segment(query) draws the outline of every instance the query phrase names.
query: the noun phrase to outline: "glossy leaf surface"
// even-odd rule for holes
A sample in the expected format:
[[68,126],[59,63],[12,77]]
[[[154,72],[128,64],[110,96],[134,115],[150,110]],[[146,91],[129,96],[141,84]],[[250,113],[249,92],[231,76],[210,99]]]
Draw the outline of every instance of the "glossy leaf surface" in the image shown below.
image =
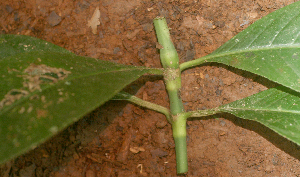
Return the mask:
[[20,53],[26,53],[36,51],[47,51],[64,53],[73,54],[73,53],[63,48],[46,41],[36,38],[28,36],[22,35],[0,35],[0,51],[1,55],[0,56],[0,60],[3,58],[10,56],[16,55]]
[[219,111],[227,112],[233,114],[238,117],[259,122],[286,138],[300,145],[300,95],[299,93],[283,87],[276,88],[272,88],[262,92],[258,93],[246,98],[219,107]]
[[182,64],[181,69],[183,69],[207,62],[214,62],[221,63],[254,73],[267,78],[299,92],[300,92],[300,14],[300,2],[296,2],[276,11],[257,21],[241,32],[208,56]]
[[[20,40],[16,40],[19,44],[12,41],[6,43],[8,36],[0,36],[0,53],[5,55],[0,58],[0,140],[1,144],[0,149],[0,163],[10,159],[35,147],[40,143],[76,121],[86,114],[110,99],[127,85],[138,78],[142,75],[150,70],[142,67],[127,66],[76,55],[52,44],[47,45],[44,48],[46,42],[25,36],[15,36]],[[35,50],[29,51],[23,47],[28,48],[28,45]],[[28,41],[25,45],[24,41]]]

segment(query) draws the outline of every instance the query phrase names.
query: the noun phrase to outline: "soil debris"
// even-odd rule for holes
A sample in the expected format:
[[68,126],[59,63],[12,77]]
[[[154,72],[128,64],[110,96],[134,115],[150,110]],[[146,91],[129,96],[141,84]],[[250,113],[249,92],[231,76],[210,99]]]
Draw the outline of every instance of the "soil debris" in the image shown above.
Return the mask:
[[100,13],[101,15],[99,8],[100,7],[96,7],[96,8],[90,20],[89,20],[87,25],[90,27],[91,27],[93,34],[97,34],[97,26],[100,25]]
[[57,15],[55,11],[52,11],[49,16],[48,19],[48,23],[53,27],[59,24],[62,20],[61,16]]
[[130,147],[130,149],[129,149],[132,153],[136,154],[140,152],[144,152],[146,150],[142,147]]

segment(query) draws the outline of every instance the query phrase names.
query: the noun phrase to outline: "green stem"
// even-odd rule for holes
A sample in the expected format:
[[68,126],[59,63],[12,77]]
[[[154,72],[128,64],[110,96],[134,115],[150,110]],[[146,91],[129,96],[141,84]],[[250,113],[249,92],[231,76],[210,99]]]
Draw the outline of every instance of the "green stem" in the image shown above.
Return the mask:
[[176,69],[179,68],[179,58],[175,48],[171,40],[168,26],[167,25],[166,19],[162,17],[158,17],[154,19],[154,25],[156,32],[157,38],[160,45],[160,56],[161,62],[165,70],[167,68],[172,68]]
[[177,173],[179,174],[186,173],[188,169],[187,151],[186,134],[187,136],[186,129],[186,123],[187,119],[185,114],[178,114],[178,115],[173,117],[173,121],[172,126],[173,136],[175,143],[176,163],[177,169]]
[[204,63],[207,63],[207,59],[208,57],[207,56],[197,59],[182,63],[181,65],[180,63],[180,71],[184,71],[185,69],[194,67],[200,65]]
[[177,171],[178,174],[186,173],[188,170],[187,152],[186,139],[186,122],[187,118],[185,112],[181,98],[180,92],[181,86],[181,72],[179,66],[179,58],[176,50],[171,40],[168,26],[165,18],[158,17],[154,19],[154,24],[157,36],[157,38],[161,48],[160,51],[160,56],[161,62],[165,70],[164,74],[164,78],[167,92],[168,92],[170,103],[171,121],[175,146],[176,155]]
[[181,74],[179,69],[169,69],[171,68],[165,70],[164,77],[167,93],[168,92],[170,103],[170,111],[172,115],[176,115],[185,111],[184,110],[183,104],[181,98],[180,92],[181,86]]
[[146,101],[143,100],[135,96],[130,94],[123,91],[122,91],[118,93],[111,99],[114,100],[126,100],[130,102],[140,106],[143,107],[156,111],[163,114],[167,117],[167,118],[170,123],[170,117],[171,117],[170,113],[168,109],[162,106]]

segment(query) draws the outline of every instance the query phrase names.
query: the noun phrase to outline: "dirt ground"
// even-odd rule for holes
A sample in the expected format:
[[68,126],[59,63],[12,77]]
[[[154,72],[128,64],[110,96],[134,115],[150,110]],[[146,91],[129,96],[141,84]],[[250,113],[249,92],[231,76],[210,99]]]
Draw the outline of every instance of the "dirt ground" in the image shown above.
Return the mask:
[[[79,55],[88,56],[130,65],[141,65],[149,67],[161,67],[152,20],[157,16],[166,16],[173,40],[181,58],[181,62],[188,61],[209,54],[255,21],[275,10],[294,2],[290,0],[245,0],[241,1],[227,0],[169,0],[165,1],[149,0],[46,0],[1,0],[0,5],[0,34],[25,34],[43,39],[70,50]],[[170,126],[163,115],[125,102],[110,101],[45,143],[30,152],[2,165],[0,169],[0,176],[7,177],[23,176],[28,177],[42,176],[61,177],[158,176],[170,177],[176,175],[175,149]],[[289,177],[300,176],[300,147],[283,138],[259,123],[240,119],[226,113],[214,116],[194,119],[188,122],[188,148],[189,170],[186,176],[192,177],[203,176],[252,176]],[[186,110],[191,110],[211,108],[246,97],[272,86],[271,82],[243,71],[217,64],[206,64],[183,72],[182,81],[183,81],[182,96]],[[126,88],[141,98],[168,107],[168,99],[162,78],[144,77]],[[88,24],[98,6],[100,14],[100,25],[91,28]]]

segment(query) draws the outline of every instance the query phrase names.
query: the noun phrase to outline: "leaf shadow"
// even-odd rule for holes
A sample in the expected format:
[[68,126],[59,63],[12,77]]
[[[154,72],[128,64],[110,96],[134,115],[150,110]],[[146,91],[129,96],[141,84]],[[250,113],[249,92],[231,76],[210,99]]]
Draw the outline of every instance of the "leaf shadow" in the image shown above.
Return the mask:
[[[133,112],[132,110],[123,110],[129,102],[125,101],[114,101],[112,100],[105,103],[96,109],[86,115],[72,125],[57,134],[36,147],[36,148],[6,163],[10,163],[13,161],[14,166],[17,166],[26,162],[33,164],[39,164],[40,168],[46,169],[50,167],[62,168],[69,161],[74,157],[75,157],[79,154],[83,154],[90,153],[91,143],[92,143],[93,148],[100,148],[104,145],[99,136],[112,123],[116,117],[120,117],[126,111]],[[124,90],[131,94],[136,94],[143,85],[148,81],[155,81],[163,78],[161,76],[151,75],[144,75],[132,83],[127,86]],[[115,131],[123,131],[117,127]],[[45,159],[48,159],[46,164]],[[48,170],[49,173],[53,170]]]
[[[207,120],[214,119],[217,117],[221,117],[226,119],[230,121],[236,125],[245,129],[256,132],[258,134],[271,143],[275,146],[296,159],[300,160],[300,146],[293,142],[285,138],[277,133],[271,129],[258,122],[237,117],[229,113],[220,113],[211,116],[207,116],[199,118],[193,118],[189,119],[190,121],[201,120]],[[262,85],[268,88],[272,88],[276,87],[276,89],[283,91],[296,96],[300,97],[300,93],[297,92],[291,89],[281,85],[261,76],[254,74],[250,72],[246,71],[219,63],[207,63],[200,66],[212,66],[221,67],[245,78],[251,79],[252,81]]]
[[207,63],[200,66],[210,66],[221,67],[229,71],[241,76],[245,78],[251,79],[252,81],[260,84],[263,85],[268,88],[271,88],[279,86],[280,84],[274,82],[266,78],[250,72],[236,68],[234,67],[219,63]]
[[246,129],[255,132],[274,145],[278,148],[297,159],[300,160],[300,146],[299,146],[295,143],[285,138],[269,128],[258,122],[250,120],[242,119],[230,114],[225,113],[227,114],[223,114],[223,117],[232,122],[236,125],[238,126]]
[[[295,143],[285,138],[269,128],[258,122],[237,117],[229,113],[221,113],[210,116],[207,116],[199,118],[192,118],[188,120],[190,121],[209,120],[219,118],[223,118],[230,121],[237,126],[254,132],[261,136],[268,141],[281,150],[293,157],[299,160],[300,160],[300,146],[299,146]],[[238,134],[235,135],[238,136]]]

